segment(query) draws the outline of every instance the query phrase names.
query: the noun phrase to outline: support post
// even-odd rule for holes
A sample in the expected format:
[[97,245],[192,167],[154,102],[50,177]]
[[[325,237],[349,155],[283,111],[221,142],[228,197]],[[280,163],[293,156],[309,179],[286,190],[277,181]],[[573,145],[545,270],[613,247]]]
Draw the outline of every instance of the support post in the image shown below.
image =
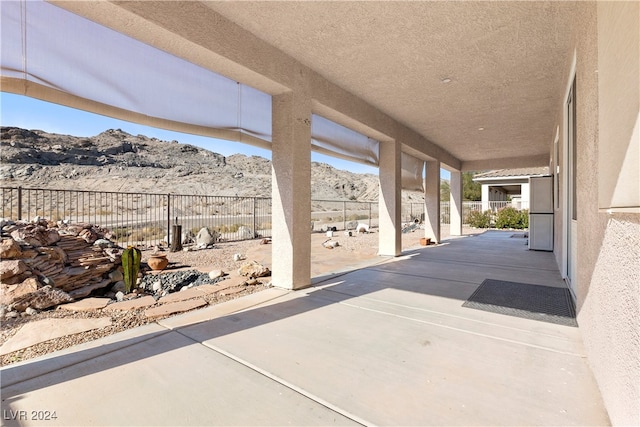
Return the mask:
[[462,235],[462,216],[463,212],[462,197],[462,173],[459,171],[450,171],[450,236],[458,236]]
[[273,130],[272,153],[272,199],[273,203],[272,224],[273,228],[272,241],[272,274],[274,286],[289,289],[298,289],[308,287],[311,282],[311,237],[309,227],[311,219],[311,101],[309,97],[294,91],[272,97],[272,126]]
[[433,243],[439,243],[441,238],[440,221],[440,161],[426,161],[426,168],[424,188],[425,194],[424,193],[425,205],[424,207],[425,215],[424,223],[425,227],[425,238],[429,238]]
[[489,210],[491,206],[490,201],[491,203],[490,192],[490,186],[487,184],[482,184],[481,189],[481,190],[482,212]]
[[397,256],[401,254],[402,247],[401,232],[401,151],[399,142],[384,142],[380,144],[379,181],[379,255],[384,256]]

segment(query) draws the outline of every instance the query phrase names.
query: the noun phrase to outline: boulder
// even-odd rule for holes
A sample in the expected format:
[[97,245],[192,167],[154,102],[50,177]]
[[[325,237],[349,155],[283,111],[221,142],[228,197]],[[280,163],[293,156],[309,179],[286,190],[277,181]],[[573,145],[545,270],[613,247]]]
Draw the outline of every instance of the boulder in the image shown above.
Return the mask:
[[356,228],[356,232],[361,233],[369,233],[369,227],[368,225],[363,223],[359,223]]
[[328,249],[333,249],[338,246],[339,246],[339,242],[337,241],[328,240],[323,243],[323,246]]
[[121,257],[123,249],[119,248],[107,248],[103,249],[104,254],[109,257],[110,261],[117,265],[122,263],[121,262]]
[[8,278],[2,279],[2,284],[7,285],[13,285],[21,283],[27,279],[32,277],[33,273],[28,269],[24,271],[24,272],[17,275],[12,276]]
[[31,277],[25,280],[21,283],[11,285],[1,284],[2,293],[0,295],[0,304],[7,305],[7,306],[13,304],[16,300],[24,295],[37,291],[40,285],[36,278]]
[[182,244],[186,244],[193,243],[196,236],[195,237],[194,233],[190,230],[187,231],[182,233]]
[[216,279],[225,275],[224,271],[220,270],[213,270],[208,273],[208,274],[211,279]]
[[26,294],[16,299],[12,306],[17,310],[23,312],[29,307],[39,310],[43,310],[60,304],[73,301],[73,299],[65,292],[59,289],[49,286],[45,286],[35,291],[27,294]]
[[11,237],[18,242],[24,243],[33,246],[50,246],[56,243],[60,240],[60,235],[56,229],[48,229],[44,226],[31,224],[29,225],[15,230],[11,232]]
[[124,292],[126,290],[126,286],[124,281],[118,281],[112,286],[111,291],[116,293],[120,292]]
[[86,242],[92,244],[96,242],[100,237],[98,233],[94,229],[90,228],[86,228],[84,229],[78,233],[78,237],[79,237],[83,238]]
[[107,248],[112,248],[116,246],[114,243],[107,239],[102,239],[97,239],[93,244],[94,246],[102,248],[102,249]]
[[0,243],[0,259],[14,259],[21,258],[22,252],[19,244],[15,240],[11,238],[3,239]]
[[207,246],[215,243],[219,237],[218,233],[214,231],[210,231],[207,227],[203,227],[198,233],[196,237],[196,244],[199,246]]
[[238,236],[242,239],[253,239],[255,236],[254,232],[248,227],[244,226],[240,226],[237,231]]
[[0,279],[4,280],[5,279],[18,275],[26,271],[27,267],[25,263],[21,260],[2,260],[0,263]]
[[266,267],[256,261],[253,261],[242,264],[237,273],[241,276],[245,276],[250,278],[254,278],[268,276],[271,274],[270,270]]
[[108,273],[108,277],[112,283],[114,283],[125,280],[124,279],[123,272],[121,267],[120,267]]

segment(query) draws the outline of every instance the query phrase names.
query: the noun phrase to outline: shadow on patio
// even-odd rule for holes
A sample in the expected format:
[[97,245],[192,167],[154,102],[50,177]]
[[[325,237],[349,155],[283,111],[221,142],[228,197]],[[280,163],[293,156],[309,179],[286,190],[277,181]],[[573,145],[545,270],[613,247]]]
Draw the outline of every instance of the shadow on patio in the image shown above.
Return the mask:
[[[3,414],[12,416],[20,411],[55,410],[58,417],[48,425],[328,425],[332,424],[403,425],[601,425],[609,423],[595,382],[585,359],[578,329],[461,307],[463,303],[486,278],[559,287],[564,287],[551,253],[527,251],[524,239],[510,238],[513,233],[495,231],[476,236],[450,239],[438,246],[407,251],[403,256],[376,266],[314,280],[314,287],[296,293],[273,289],[251,296],[262,300],[246,303],[242,310],[217,307],[172,318],[38,360],[4,368],[2,372]],[[29,418],[19,425],[37,424]]]

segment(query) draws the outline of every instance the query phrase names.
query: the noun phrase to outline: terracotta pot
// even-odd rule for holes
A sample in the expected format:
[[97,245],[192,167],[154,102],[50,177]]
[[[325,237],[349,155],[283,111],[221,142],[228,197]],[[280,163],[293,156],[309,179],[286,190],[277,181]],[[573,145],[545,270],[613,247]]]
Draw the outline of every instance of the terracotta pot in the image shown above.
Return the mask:
[[420,243],[422,246],[426,246],[430,244],[431,243],[431,239],[429,238],[422,238],[420,239]]
[[148,259],[147,263],[152,270],[157,271],[162,270],[166,268],[169,262],[165,255],[153,255]]

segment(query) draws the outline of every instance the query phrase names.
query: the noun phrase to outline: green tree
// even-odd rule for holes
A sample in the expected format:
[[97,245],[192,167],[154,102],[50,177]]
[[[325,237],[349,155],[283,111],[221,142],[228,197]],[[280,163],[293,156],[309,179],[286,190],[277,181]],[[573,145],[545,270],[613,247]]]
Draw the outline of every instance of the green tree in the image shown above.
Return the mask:
[[475,172],[465,172],[462,174],[463,188],[463,200],[472,201],[481,201],[481,185],[478,183],[473,181],[473,177],[475,174]]
[[449,201],[450,199],[450,186],[449,181],[442,179],[440,182],[440,197],[441,201]]
[[[481,200],[481,185],[478,183],[473,181],[473,177],[476,172],[465,172],[462,174],[463,184],[463,200],[472,201],[477,201]],[[441,180],[440,185],[440,195],[441,201],[450,201],[450,185],[449,181],[445,180]]]

